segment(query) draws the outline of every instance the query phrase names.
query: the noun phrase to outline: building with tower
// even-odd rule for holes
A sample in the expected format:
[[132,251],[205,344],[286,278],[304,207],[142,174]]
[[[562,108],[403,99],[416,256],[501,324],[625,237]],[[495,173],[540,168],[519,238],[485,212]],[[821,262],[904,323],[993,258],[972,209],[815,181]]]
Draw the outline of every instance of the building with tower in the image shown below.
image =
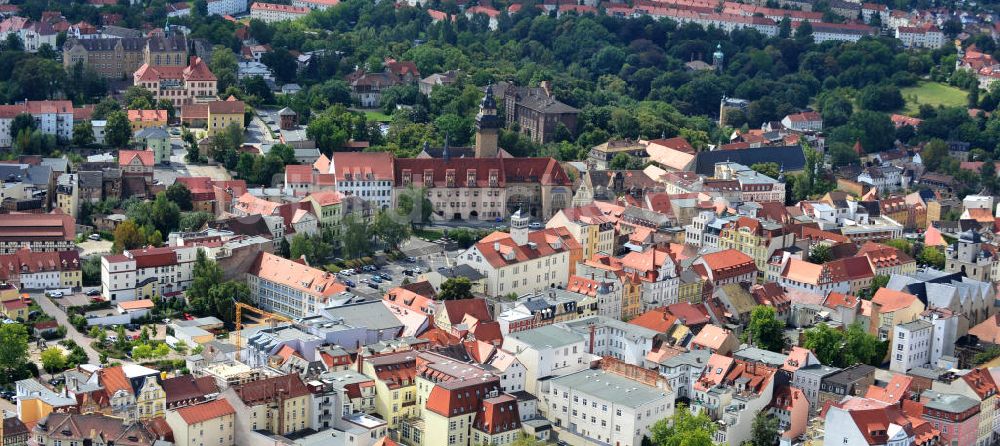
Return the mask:
[[531,218],[527,213],[517,210],[510,218],[510,233],[495,232],[487,236],[458,256],[457,263],[470,265],[486,277],[485,294],[492,296],[507,295],[513,293],[519,296],[558,286],[565,287],[570,276],[571,252],[580,250],[580,246],[566,228],[555,228],[532,231],[528,230]]
[[971,229],[960,234],[958,241],[947,248],[946,255],[945,272],[952,273],[963,273],[966,277],[985,282],[991,281],[991,271],[997,261],[996,256],[982,248],[983,242],[980,234]]
[[498,156],[498,132],[500,125],[499,117],[497,115],[497,105],[493,93],[492,85],[487,86],[485,95],[480,105],[480,110],[476,117],[475,154],[475,158],[494,158]]

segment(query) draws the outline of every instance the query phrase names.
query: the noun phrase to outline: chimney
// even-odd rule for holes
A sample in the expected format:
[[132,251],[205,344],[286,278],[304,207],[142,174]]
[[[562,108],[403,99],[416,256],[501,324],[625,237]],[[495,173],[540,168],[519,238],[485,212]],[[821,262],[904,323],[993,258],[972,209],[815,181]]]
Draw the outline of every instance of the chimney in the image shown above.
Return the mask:
[[546,81],[541,81],[539,85],[543,90],[545,92],[546,96],[551,97],[552,95],[551,85],[549,81],[545,80]]

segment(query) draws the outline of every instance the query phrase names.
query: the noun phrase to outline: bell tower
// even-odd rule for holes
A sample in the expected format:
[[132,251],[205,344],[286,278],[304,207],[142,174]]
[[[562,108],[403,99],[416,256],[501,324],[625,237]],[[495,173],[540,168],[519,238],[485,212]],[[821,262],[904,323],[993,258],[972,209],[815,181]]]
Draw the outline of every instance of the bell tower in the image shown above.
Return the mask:
[[486,89],[485,95],[480,104],[480,110],[476,117],[476,125],[475,154],[476,158],[494,158],[498,156],[498,133],[500,125],[499,119],[497,115],[497,107],[491,84]]

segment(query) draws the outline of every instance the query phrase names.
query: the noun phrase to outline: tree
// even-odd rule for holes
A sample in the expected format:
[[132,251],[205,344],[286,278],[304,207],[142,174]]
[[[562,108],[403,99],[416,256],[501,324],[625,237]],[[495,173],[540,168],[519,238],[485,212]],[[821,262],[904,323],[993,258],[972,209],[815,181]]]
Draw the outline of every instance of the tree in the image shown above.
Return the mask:
[[841,351],[843,340],[843,333],[831,327],[824,323],[820,323],[815,326],[804,331],[804,339],[803,346],[813,352],[821,364],[836,364],[840,362]]
[[799,25],[795,32],[795,36],[796,40],[805,41],[812,41],[812,36],[813,30],[811,24],[807,21],[802,21]]
[[289,53],[287,49],[281,48],[277,48],[272,51],[265,53],[261,58],[261,62],[266,65],[274,72],[276,79],[282,83],[290,82],[294,80],[297,72],[297,62],[295,57]]
[[652,443],[657,446],[714,446],[715,444],[712,439],[717,427],[704,411],[694,414],[684,404],[678,404],[671,418],[658,420],[651,428],[652,438]]
[[751,436],[750,440],[744,443],[744,446],[772,446],[778,443],[778,434],[779,420],[765,411],[762,411],[757,414],[752,425]]
[[23,324],[17,323],[0,324],[0,370],[3,370],[4,374],[0,379],[7,380],[3,382],[10,383],[14,373],[22,369],[28,361],[28,333],[26,328]]
[[191,284],[185,294],[191,302],[195,310],[201,310],[202,313],[210,314],[206,303],[204,306],[202,300],[207,298],[212,285],[222,282],[223,276],[222,270],[214,260],[208,259],[203,250],[198,250],[192,272],[192,279]]
[[380,212],[376,216],[370,229],[372,236],[383,243],[388,249],[397,249],[402,242],[409,238],[410,232],[410,228],[405,216],[388,210]]
[[178,225],[178,229],[184,231],[197,231],[204,227],[206,223],[210,221],[214,218],[213,214],[206,212],[202,212],[186,212],[182,213]]
[[74,145],[81,147],[89,146],[95,143],[93,128],[90,120],[84,120],[73,125],[73,135],[72,140]]
[[27,113],[20,113],[14,117],[11,123],[10,131],[11,135],[18,135],[24,130],[28,130],[29,133],[36,129],[36,124],[33,116]]
[[67,359],[61,348],[53,346],[47,348],[41,352],[40,357],[44,370],[50,374],[54,374],[62,371],[66,369]]
[[352,124],[355,118],[352,113],[348,111],[342,106],[338,105],[330,108],[314,118],[308,125],[306,130],[309,138],[315,140],[318,148],[325,153],[329,154],[341,148],[351,135]]
[[830,246],[823,244],[817,244],[811,247],[808,260],[812,263],[818,264],[822,264],[827,262],[833,260],[832,250],[831,252]]
[[980,184],[991,194],[995,192],[997,188],[997,174],[996,167],[993,161],[989,160],[986,160],[980,170]]
[[128,144],[132,137],[132,128],[127,116],[123,111],[117,111],[109,114],[106,121],[105,134],[105,144],[110,147],[115,148],[125,148]]
[[349,214],[342,221],[344,227],[342,235],[342,250],[345,258],[359,258],[371,252],[371,239],[368,226],[365,222],[359,219],[354,214]]
[[180,217],[180,210],[179,205],[167,198],[167,192],[160,192],[156,197],[151,206],[151,215],[152,221],[158,231],[162,234],[168,234],[177,229]]
[[218,91],[224,91],[230,87],[237,84],[237,78],[238,62],[236,56],[230,48],[221,45],[217,45],[213,47],[211,59],[208,64],[210,69],[217,79],[217,85]]
[[890,279],[889,275],[880,274],[875,276],[872,281],[872,283],[868,289],[865,297],[869,299],[874,296],[874,295],[880,288],[884,288],[888,283]]
[[935,269],[942,270],[945,264],[945,258],[944,254],[940,248],[931,246],[925,246],[917,257],[917,261],[922,265],[934,267]]
[[752,170],[762,174],[771,178],[777,178],[781,173],[781,167],[778,163],[774,162],[764,162],[762,163],[756,163],[750,166]]
[[110,97],[106,97],[95,105],[92,113],[91,118],[95,120],[105,120],[110,113],[121,110],[121,107],[117,101]]
[[138,86],[129,86],[126,90],[123,100],[126,108],[136,110],[154,109],[153,108],[156,101],[152,92],[145,88]]
[[219,162],[223,163],[229,169],[233,169],[238,159],[238,150],[243,144],[243,127],[237,123],[232,123],[212,137],[212,144],[210,153],[212,158]]
[[411,224],[421,224],[430,222],[430,218],[433,213],[433,205],[427,195],[426,189],[409,187],[407,190],[402,192],[398,198],[397,203],[397,211],[402,215],[410,217]]
[[473,297],[471,289],[472,285],[471,281],[465,277],[454,277],[448,279],[441,284],[438,296],[439,300],[455,300],[471,298]]
[[759,305],[751,312],[750,321],[746,329],[741,336],[745,342],[749,339],[753,346],[775,352],[781,352],[786,343],[783,334],[785,323],[777,319],[777,314],[774,308],[769,306]]
[[138,225],[133,220],[129,219],[121,223],[115,228],[114,235],[114,241],[112,251],[118,253],[128,250],[140,248],[146,245],[147,237]]
[[947,142],[936,138],[929,141],[921,152],[921,161],[926,168],[931,171],[936,171],[941,165],[942,161],[948,158],[949,152]]
[[175,182],[165,190],[167,199],[177,204],[181,211],[190,211],[192,208],[192,200],[191,193],[187,186],[180,182]]

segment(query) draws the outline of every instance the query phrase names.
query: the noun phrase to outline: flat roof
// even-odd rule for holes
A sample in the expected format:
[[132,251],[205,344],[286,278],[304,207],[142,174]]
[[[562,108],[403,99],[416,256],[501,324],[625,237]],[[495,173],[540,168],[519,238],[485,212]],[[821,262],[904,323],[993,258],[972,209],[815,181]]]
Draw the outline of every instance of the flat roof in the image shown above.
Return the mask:
[[565,386],[577,392],[584,393],[615,404],[633,408],[637,408],[650,403],[662,400],[667,401],[669,391],[644,384],[613,373],[600,370],[585,370],[550,380],[550,384]]

